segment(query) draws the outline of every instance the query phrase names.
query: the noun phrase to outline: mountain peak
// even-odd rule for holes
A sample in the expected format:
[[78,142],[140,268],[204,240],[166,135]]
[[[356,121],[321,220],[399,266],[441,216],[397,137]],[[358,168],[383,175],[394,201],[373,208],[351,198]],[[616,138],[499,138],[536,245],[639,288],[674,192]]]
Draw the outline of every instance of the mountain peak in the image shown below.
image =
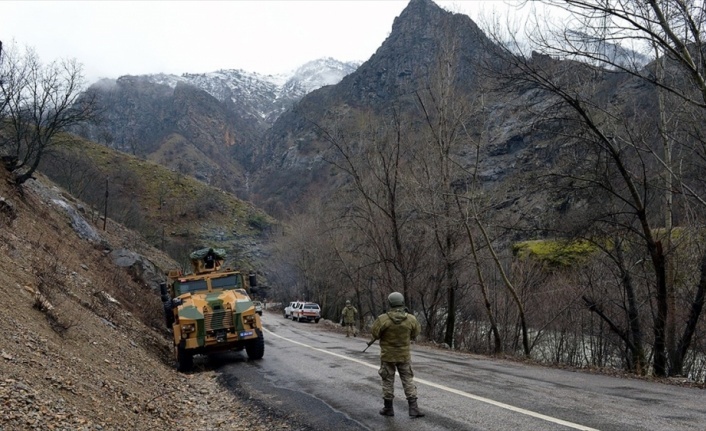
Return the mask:
[[391,34],[398,32],[424,34],[429,37],[433,37],[433,35],[447,30],[455,31],[461,28],[470,27],[473,32],[478,34],[482,33],[476,24],[469,16],[464,14],[451,12],[441,7],[431,0],[410,0],[407,6],[394,21]]
[[431,0],[410,0],[407,6],[393,22],[392,32],[399,31],[405,28],[414,29],[413,25],[425,27],[431,23],[442,19],[443,14],[452,15],[451,13],[444,10]]
[[432,0],[410,0],[406,9],[423,8],[441,8]]
[[473,69],[481,56],[495,56],[491,42],[468,15],[446,11],[431,0],[410,0],[407,6],[394,21],[390,34],[374,54],[352,74],[343,79],[339,85],[340,91],[361,102],[376,104],[389,99],[409,86],[422,81],[434,66],[439,56],[448,51],[449,43],[462,48],[454,52],[457,76],[475,76]]

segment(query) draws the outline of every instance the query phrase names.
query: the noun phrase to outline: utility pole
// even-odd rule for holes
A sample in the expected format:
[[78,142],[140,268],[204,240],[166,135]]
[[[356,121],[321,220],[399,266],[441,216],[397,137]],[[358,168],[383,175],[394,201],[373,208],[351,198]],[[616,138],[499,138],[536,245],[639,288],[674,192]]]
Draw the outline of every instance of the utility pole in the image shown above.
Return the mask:
[[107,216],[108,202],[109,193],[108,184],[108,177],[106,177],[105,197],[104,210],[104,217],[103,230],[106,231]]

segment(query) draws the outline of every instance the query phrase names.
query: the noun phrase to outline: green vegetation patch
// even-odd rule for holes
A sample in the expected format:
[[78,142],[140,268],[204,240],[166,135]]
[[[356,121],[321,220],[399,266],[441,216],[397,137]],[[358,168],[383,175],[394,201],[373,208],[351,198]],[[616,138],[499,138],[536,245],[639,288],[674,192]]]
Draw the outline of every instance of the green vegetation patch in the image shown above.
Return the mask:
[[513,245],[513,255],[521,259],[535,259],[549,266],[556,267],[570,267],[585,262],[589,256],[593,254],[599,250],[597,246],[588,240],[582,240],[544,239],[546,240],[535,240],[519,242]]

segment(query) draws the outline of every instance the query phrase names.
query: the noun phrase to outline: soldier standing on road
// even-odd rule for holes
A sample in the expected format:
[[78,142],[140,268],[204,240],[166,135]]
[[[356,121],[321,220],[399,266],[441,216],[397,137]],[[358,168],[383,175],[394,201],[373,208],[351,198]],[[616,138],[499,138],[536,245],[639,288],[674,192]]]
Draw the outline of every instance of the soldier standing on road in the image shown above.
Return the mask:
[[346,305],[343,309],[341,318],[343,326],[346,328],[346,337],[350,337],[351,333],[355,337],[357,336],[356,321],[357,316],[358,312],[356,308],[352,306],[350,300],[346,300]]
[[421,417],[425,415],[420,412],[417,403],[417,391],[413,381],[413,374],[410,349],[411,340],[417,337],[422,329],[414,315],[408,313],[405,307],[403,294],[394,291],[388,297],[388,302],[391,309],[386,313],[379,316],[373,324],[371,331],[373,337],[369,345],[373,343],[376,339],[380,339],[381,359],[381,367],[378,372],[382,379],[382,387],[384,406],[378,413],[385,416],[394,416],[393,406],[395,371],[399,373],[405,394],[408,401],[410,417]]

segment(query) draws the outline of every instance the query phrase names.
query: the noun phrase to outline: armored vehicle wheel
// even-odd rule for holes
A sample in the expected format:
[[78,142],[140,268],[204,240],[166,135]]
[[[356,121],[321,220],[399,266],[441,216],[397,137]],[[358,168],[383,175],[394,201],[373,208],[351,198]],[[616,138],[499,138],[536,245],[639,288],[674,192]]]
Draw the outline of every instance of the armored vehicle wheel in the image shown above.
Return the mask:
[[190,371],[193,367],[193,354],[180,346],[175,347],[177,364],[176,365],[177,371],[181,372],[185,372]]
[[249,359],[255,360],[260,359],[264,356],[264,337],[261,336],[258,338],[250,341],[246,344],[245,349]]

